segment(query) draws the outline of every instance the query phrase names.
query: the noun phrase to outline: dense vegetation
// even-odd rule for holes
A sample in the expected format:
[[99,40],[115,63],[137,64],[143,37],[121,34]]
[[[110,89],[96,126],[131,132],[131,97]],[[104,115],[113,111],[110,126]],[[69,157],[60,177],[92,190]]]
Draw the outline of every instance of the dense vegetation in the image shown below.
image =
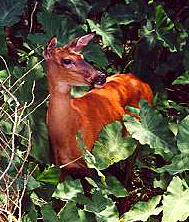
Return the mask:
[[[26,222],[47,221],[59,222],[64,221],[101,222],[130,221],[167,222],[186,221],[189,216],[189,111],[188,107],[189,99],[189,1],[185,0],[105,0],[38,0],[1,0],[0,13],[0,113],[0,221],[22,221]],[[125,116],[125,125],[129,133],[129,137],[122,137],[122,125],[116,122],[105,128],[95,146],[93,154],[86,152],[82,143],[83,154],[89,168],[93,169],[93,178],[86,178],[92,189],[90,195],[83,191],[81,181],[68,179],[63,183],[59,183],[59,169],[52,165],[45,119],[48,96],[45,65],[43,59],[43,50],[49,38],[56,36],[60,46],[65,44],[77,36],[92,32],[96,32],[96,36],[84,52],[85,57],[98,69],[110,75],[117,73],[123,73],[132,72],[150,84],[154,92],[154,107],[149,107],[144,100],[140,104],[140,110],[128,108],[135,113],[139,113],[141,118],[140,122],[132,117]],[[78,89],[74,89],[73,93],[76,97],[81,93]]]

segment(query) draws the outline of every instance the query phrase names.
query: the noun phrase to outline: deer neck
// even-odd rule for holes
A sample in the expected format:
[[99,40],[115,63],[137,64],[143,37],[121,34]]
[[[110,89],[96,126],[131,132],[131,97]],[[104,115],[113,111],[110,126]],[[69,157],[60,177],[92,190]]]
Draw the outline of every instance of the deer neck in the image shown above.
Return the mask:
[[[50,96],[48,110],[48,115],[47,120],[50,138],[52,147],[55,153],[55,160],[57,164],[62,164],[69,161],[74,156],[79,156],[79,150],[76,149],[76,134],[78,130],[78,116],[77,111],[73,108],[71,95],[70,90],[71,92],[71,86],[67,84],[57,80],[55,85],[52,80],[47,82],[49,82],[49,90]],[[51,78],[50,74],[48,77]]]

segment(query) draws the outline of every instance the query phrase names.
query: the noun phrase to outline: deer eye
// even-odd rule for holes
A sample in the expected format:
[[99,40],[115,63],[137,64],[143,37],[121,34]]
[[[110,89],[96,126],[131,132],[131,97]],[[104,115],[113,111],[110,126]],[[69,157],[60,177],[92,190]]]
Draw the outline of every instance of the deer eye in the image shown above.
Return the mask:
[[71,59],[61,59],[61,64],[67,66],[73,65],[71,64],[73,63]]

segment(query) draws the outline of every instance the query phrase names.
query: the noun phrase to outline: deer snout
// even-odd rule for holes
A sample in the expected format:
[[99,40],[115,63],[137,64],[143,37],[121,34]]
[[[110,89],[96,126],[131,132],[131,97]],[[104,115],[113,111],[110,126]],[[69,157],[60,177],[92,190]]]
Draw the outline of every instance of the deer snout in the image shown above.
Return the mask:
[[93,82],[92,82],[95,88],[100,88],[106,81],[106,74],[104,73],[99,71],[97,76],[93,79]]

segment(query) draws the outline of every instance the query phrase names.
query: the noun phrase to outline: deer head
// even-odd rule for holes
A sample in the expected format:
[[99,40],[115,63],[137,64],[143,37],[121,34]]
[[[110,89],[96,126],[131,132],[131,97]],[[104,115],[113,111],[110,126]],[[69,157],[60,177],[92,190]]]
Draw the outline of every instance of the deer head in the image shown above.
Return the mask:
[[63,47],[59,48],[56,48],[57,43],[57,39],[54,37],[50,39],[46,48],[44,51],[44,56],[47,63],[48,69],[48,74],[51,82],[57,83],[58,82],[64,83],[69,85],[84,86],[98,86],[103,84],[106,80],[105,74],[98,71],[85,61],[83,55],[79,53],[82,51],[84,47],[88,45],[88,44],[95,34],[91,32],[91,34],[86,35],[75,39]]

